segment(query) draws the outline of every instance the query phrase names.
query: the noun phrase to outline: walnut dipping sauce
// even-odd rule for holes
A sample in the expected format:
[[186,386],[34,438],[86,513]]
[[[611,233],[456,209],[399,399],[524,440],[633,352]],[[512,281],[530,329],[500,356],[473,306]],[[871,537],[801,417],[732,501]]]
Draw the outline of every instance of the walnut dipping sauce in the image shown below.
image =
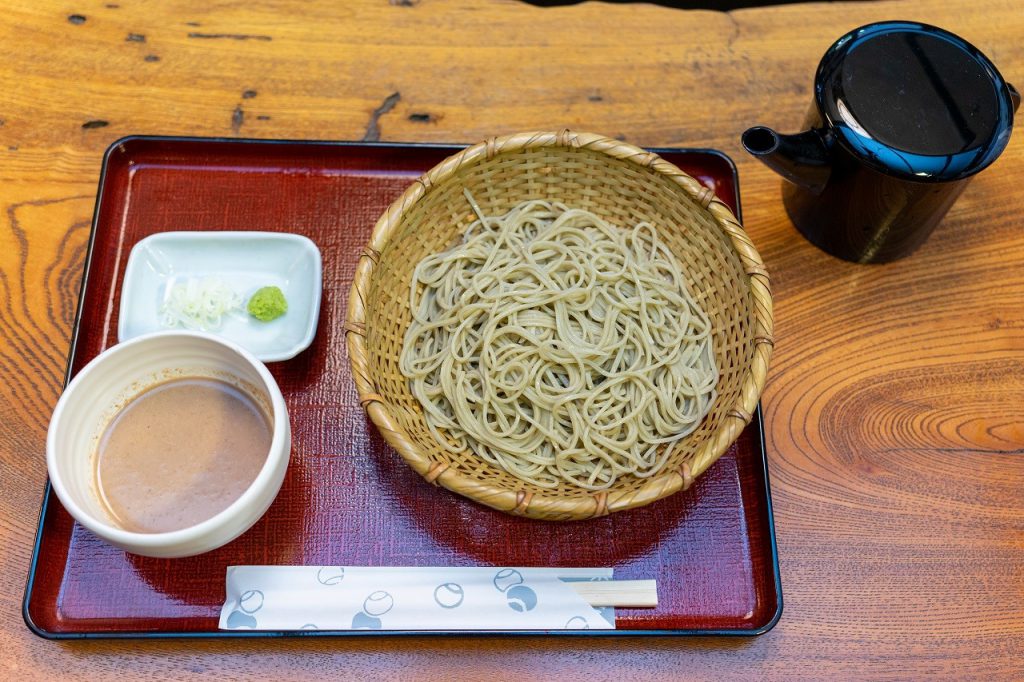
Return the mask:
[[112,544],[134,553],[160,557],[191,556],[226,544],[252,526],[272,503],[282,484],[290,455],[291,437],[284,399],[268,368],[242,347],[209,334],[175,331],[140,336],[108,349],[83,368],[68,385],[55,410],[47,437],[47,463],[53,489],[68,512],[82,525]]
[[154,385],[133,398],[116,415],[103,434],[94,457],[97,494],[115,524],[127,530],[141,532],[168,532],[193,526],[223,511],[251,485],[265,462],[271,443],[272,423],[254,397],[226,380],[198,376],[176,378]]

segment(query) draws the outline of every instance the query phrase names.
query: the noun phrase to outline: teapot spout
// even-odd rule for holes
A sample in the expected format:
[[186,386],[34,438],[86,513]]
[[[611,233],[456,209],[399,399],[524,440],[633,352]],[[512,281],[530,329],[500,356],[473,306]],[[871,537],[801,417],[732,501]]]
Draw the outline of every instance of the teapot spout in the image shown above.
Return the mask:
[[744,149],[787,180],[816,194],[823,190],[831,172],[831,155],[827,144],[818,131],[812,130],[792,135],[782,135],[769,128],[762,126],[756,126],[744,131],[741,140]]

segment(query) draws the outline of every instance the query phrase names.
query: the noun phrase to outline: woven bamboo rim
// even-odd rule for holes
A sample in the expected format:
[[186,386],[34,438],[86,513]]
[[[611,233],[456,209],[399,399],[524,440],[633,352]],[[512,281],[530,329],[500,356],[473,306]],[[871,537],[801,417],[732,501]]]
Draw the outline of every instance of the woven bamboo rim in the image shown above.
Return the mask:
[[[493,138],[452,155],[415,181],[382,215],[360,256],[348,304],[346,331],[348,352],[360,402],[389,444],[426,480],[506,513],[548,520],[585,519],[645,505],[685,489],[730,447],[751,419],[764,386],[773,344],[772,302],[769,278],[760,256],[733,214],[708,188],[657,155],[627,143],[599,135],[565,130],[558,132],[528,132]],[[608,491],[592,492],[566,486],[550,491],[537,488],[483,462],[468,452],[456,457],[440,448],[425,429],[422,412],[396,367],[404,332],[409,323],[408,288],[412,270],[422,257],[455,244],[471,217],[461,189],[468,184],[486,213],[495,200],[508,206],[545,191],[571,205],[601,200],[616,210],[632,201],[631,210],[653,210],[650,206],[668,206],[674,221],[662,229],[665,216],[644,216],[674,241],[671,248],[709,292],[703,306],[715,325],[715,350],[722,373],[716,405],[702,426],[682,442],[659,475],[646,479],[623,477]]]

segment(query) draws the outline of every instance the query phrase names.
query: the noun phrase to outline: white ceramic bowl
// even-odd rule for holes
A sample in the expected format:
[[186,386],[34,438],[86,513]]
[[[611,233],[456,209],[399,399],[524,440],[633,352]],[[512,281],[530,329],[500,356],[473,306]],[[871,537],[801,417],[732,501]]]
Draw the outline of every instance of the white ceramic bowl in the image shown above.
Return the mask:
[[[47,441],[47,465],[52,487],[67,511],[83,526],[110,543],[132,553],[156,557],[183,557],[202,553],[224,545],[245,532],[263,515],[280,490],[290,457],[291,437],[286,407],[280,389],[266,367],[250,353],[235,343],[207,334],[171,330],[137,337],[108,349],[95,358],[73,378],[58,401],[49,426]],[[179,376],[202,376],[224,379],[247,391],[258,402],[262,402],[273,422],[272,441],[266,462],[249,488],[224,511],[196,525],[176,531],[157,533],[130,532],[117,527],[103,508],[95,491],[94,460],[96,447],[108,422],[124,404],[149,386]]]

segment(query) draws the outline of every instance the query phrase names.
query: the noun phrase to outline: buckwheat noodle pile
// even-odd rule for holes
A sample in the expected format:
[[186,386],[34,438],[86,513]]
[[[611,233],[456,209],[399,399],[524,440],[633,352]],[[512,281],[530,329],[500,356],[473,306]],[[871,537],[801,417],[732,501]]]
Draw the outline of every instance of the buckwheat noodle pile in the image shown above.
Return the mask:
[[436,440],[453,453],[468,450],[513,475],[542,488],[554,488],[564,481],[588,490],[608,489],[621,476],[651,477],[662,469],[675,443],[696,429],[713,404],[718,374],[714,359],[709,319],[690,295],[682,268],[648,222],[624,230],[589,212],[541,200],[526,201],[499,217],[485,216],[468,191],[464,192],[477,217],[456,247],[424,258],[415,269],[409,298],[414,318],[404,338],[400,366]]

